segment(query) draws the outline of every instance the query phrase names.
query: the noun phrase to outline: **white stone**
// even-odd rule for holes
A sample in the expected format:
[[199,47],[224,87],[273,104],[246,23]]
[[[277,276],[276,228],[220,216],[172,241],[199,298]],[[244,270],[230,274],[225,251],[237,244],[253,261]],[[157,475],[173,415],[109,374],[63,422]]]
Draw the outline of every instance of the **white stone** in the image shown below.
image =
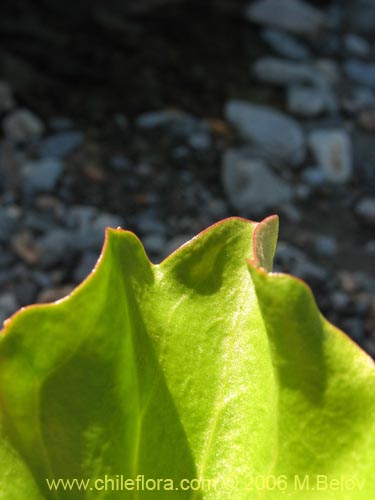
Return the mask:
[[234,127],[245,141],[249,143],[256,154],[264,159],[270,164],[277,167],[286,166],[297,166],[303,162],[305,155],[305,143],[304,134],[300,125],[293,119],[269,107],[250,103],[251,102],[234,100],[228,102],[225,109],[225,114],[226,118]]
[[297,34],[310,36],[315,35],[323,28],[326,27],[328,22],[326,16],[316,8],[301,0],[258,0],[250,4],[246,11],[246,17],[250,20],[260,24],[274,27]]
[[344,130],[316,130],[311,132],[309,136],[308,142],[315,159],[322,168],[325,174],[327,180],[337,183],[344,183],[350,180],[352,174],[353,164],[353,156],[351,139],[348,133]]
[[259,214],[270,208],[274,208],[291,201],[293,193],[291,188],[288,184],[273,173],[263,160],[247,156],[240,150],[229,150],[223,155],[222,174],[222,181],[224,190],[229,201],[240,213],[244,215]]

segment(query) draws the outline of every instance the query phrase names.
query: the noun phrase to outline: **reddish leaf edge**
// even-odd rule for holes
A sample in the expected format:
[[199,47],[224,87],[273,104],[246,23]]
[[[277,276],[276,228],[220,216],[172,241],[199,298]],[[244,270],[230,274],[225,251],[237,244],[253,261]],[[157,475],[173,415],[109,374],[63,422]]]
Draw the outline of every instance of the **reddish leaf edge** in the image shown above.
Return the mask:
[[[261,264],[261,260],[257,250],[259,242],[262,236],[262,232],[273,224],[278,228],[279,216],[275,214],[269,216],[258,222],[248,219],[242,217],[234,216],[223,219],[207,227],[191,239],[184,243],[159,263],[157,266],[161,266],[169,262],[170,258],[175,258],[179,253],[189,248],[200,238],[218,226],[237,220],[253,225],[255,225],[252,244],[253,250],[253,259],[244,259],[251,268],[256,272],[265,275],[270,275],[274,279],[283,278],[287,277],[306,289],[311,298],[314,302],[318,311],[321,314],[310,286],[301,279],[292,275],[286,273],[272,272],[266,270]],[[4,321],[2,330],[0,328],[0,340],[2,335],[6,335],[8,330],[17,319],[26,312],[34,310],[48,310],[63,302],[67,301],[74,295],[79,293],[85,288],[92,278],[94,274],[99,268],[106,253],[109,242],[110,236],[118,233],[127,234],[136,239],[144,249],[142,242],[134,232],[119,227],[115,228],[106,227],[103,245],[100,254],[96,263],[92,270],[85,279],[74,288],[69,294],[54,302],[27,305],[21,308]],[[375,360],[344,332],[324,317],[324,320],[338,333],[343,336],[349,341],[363,354],[367,357],[370,364],[375,368]],[[151,262],[146,253],[145,256],[151,265],[156,265]]]

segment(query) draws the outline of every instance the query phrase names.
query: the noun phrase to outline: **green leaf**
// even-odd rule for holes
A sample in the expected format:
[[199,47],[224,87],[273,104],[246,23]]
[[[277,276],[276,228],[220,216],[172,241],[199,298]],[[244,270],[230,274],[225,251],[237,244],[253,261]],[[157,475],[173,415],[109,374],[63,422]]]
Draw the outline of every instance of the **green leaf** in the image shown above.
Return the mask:
[[[130,232],[108,229],[103,253],[93,273],[69,297],[54,304],[28,307],[11,318],[0,333],[0,500],[83,499],[133,499],[248,500],[288,498],[297,499],[366,500],[375,496],[375,370],[373,360],[321,316],[308,287],[291,276],[270,273],[275,248],[278,219],[271,217],[258,224],[234,217],[210,227],[158,265],[150,263],[139,240]],[[159,479],[159,490],[112,491],[138,475],[138,482]],[[88,487],[51,491],[45,479],[89,480]],[[98,489],[106,478],[107,489]],[[183,490],[193,478],[192,489]]]

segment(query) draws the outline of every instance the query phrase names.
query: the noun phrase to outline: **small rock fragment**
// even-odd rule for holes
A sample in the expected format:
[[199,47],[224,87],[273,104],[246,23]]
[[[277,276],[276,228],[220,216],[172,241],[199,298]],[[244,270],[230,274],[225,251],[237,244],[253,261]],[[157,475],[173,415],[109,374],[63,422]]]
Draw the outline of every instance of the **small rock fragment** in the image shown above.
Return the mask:
[[39,139],[42,135],[44,131],[44,126],[41,120],[32,112],[26,109],[19,109],[6,116],[3,123],[3,126],[5,134],[12,142],[19,143],[28,142]]
[[300,125],[293,119],[269,107],[258,105],[245,101],[229,101],[226,106],[225,111],[226,118],[237,130],[244,140],[249,142],[255,153],[273,166],[298,165],[302,162],[305,156],[305,143],[304,134]]
[[352,80],[362,85],[370,87],[375,88],[375,63],[370,62],[366,62],[355,59],[349,59],[344,65],[344,70],[347,76]]
[[44,158],[56,158],[61,159],[68,155],[72,153],[82,144],[83,140],[83,133],[78,131],[65,131],[50,136],[41,142],[39,150],[40,155]]
[[350,180],[352,173],[352,144],[349,134],[343,130],[316,130],[311,132],[308,141],[312,152],[316,160],[321,166],[326,176],[327,180],[337,183],[344,183]]
[[375,198],[368,197],[363,199],[356,205],[355,210],[356,213],[362,221],[370,226],[375,226]]
[[222,181],[224,189],[229,201],[240,213],[245,214],[255,213],[260,214],[267,209],[276,207],[282,204],[290,202],[293,196],[291,187],[281,179],[275,175],[263,160],[245,156],[241,151],[233,150],[229,150],[224,155],[222,169]]
[[310,51],[307,47],[292,36],[282,31],[270,29],[265,29],[262,33],[263,39],[272,47],[275,52],[284,57],[297,60],[305,60],[309,59],[311,55]]
[[301,0],[257,0],[249,5],[246,11],[246,17],[250,20],[266,26],[271,26],[297,34],[311,36],[316,35],[323,28],[327,26],[327,19],[323,13],[316,8]]
[[357,57],[366,57],[370,52],[370,45],[367,40],[356,34],[352,33],[347,34],[344,40],[345,47],[350,54]]
[[40,160],[30,161],[23,165],[21,172],[21,175],[23,183],[23,189],[25,193],[33,193],[43,191],[49,192],[54,190],[63,171],[63,165],[60,160],[53,158],[45,158]]
[[309,87],[298,85],[294,85],[289,87],[287,95],[287,104],[289,112],[306,117],[313,117],[318,116],[324,112],[326,108],[326,97],[319,88]]

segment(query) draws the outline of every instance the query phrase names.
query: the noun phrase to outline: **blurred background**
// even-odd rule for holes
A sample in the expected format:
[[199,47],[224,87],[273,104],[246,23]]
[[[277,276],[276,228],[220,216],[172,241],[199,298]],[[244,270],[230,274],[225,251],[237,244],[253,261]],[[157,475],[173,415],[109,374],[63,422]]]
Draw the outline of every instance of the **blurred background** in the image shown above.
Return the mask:
[[90,272],[99,254],[106,226],[129,228],[141,238],[152,261],[157,263],[186,240],[216,221],[234,214],[256,220],[277,212],[280,217],[280,236],[274,269],[298,275],[311,286],[323,313],[375,357],[375,308],[374,304],[375,220],[375,2],[371,0],[106,0],[65,0],[1,0],[0,17],[0,321],[28,303],[53,301],[65,295]]

